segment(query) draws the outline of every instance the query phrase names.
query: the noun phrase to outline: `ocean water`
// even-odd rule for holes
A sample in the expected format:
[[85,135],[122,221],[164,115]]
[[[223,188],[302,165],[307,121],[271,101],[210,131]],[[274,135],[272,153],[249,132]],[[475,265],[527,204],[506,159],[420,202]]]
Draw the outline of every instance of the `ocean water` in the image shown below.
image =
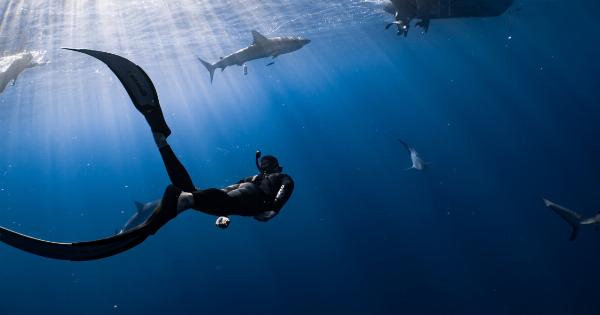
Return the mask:
[[[119,82],[104,64],[88,56],[59,49],[65,47],[97,49],[123,55],[143,67],[153,80],[173,134],[169,140],[199,187],[221,187],[255,173],[254,150],[276,155],[296,183],[295,193],[278,217],[267,223],[234,216],[228,230],[216,230],[213,217],[197,212],[185,212],[139,246],[121,255],[92,262],[66,262],[37,257],[0,243],[0,314],[595,314],[599,314],[600,233],[585,228],[576,242],[568,242],[570,227],[543,205],[543,196],[590,217],[600,210],[599,86],[600,56],[598,1],[517,1],[507,14],[494,18],[434,21],[426,35],[413,28],[406,39],[383,27],[392,19],[377,1],[326,1],[90,0],[82,1],[0,0],[0,58],[28,51],[44,51],[48,64],[24,70],[0,95],[0,226],[52,241],[81,241],[110,236],[134,213],[133,202],[158,199],[169,182],[147,126]],[[196,57],[213,61],[250,43],[253,28],[269,36],[304,35],[313,41],[301,50],[279,57],[271,67],[266,59],[249,62],[247,76],[239,66],[216,73],[214,83]],[[426,172],[406,171],[411,162],[398,137],[412,144],[431,166]]]

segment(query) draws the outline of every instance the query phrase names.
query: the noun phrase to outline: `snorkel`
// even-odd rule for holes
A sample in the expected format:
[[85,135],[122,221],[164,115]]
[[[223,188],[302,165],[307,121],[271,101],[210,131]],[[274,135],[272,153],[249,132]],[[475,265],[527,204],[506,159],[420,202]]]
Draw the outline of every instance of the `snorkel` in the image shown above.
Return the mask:
[[264,157],[259,149],[256,153],[255,158],[256,167],[261,175],[265,175],[273,173],[281,173],[283,169],[280,165],[276,157],[271,155],[265,155]]
[[265,173],[262,169],[259,163],[259,159],[261,158],[262,154],[263,153],[259,150],[257,150],[255,156],[255,163],[258,170],[261,174],[263,174]]

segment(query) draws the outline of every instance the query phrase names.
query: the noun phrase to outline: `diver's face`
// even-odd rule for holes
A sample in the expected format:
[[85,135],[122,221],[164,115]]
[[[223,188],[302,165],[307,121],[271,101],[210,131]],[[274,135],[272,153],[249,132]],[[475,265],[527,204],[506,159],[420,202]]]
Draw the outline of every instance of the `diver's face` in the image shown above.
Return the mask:
[[267,173],[277,173],[282,171],[282,167],[280,167],[278,163],[273,162],[269,160],[264,160],[263,162],[262,160],[260,165],[262,170]]

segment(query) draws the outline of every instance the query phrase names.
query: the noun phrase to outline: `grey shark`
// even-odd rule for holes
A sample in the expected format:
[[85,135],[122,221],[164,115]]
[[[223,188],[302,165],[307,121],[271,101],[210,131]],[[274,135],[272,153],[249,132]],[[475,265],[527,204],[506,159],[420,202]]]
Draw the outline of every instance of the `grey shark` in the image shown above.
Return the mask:
[[583,219],[581,215],[569,209],[552,202],[546,199],[543,199],[546,206],[553,210],[556,213],[572,227],[570,239],[572,241],[576,240],[577,237],[582,226],[590,225],[595,227],[596,231],[600,230],[600,212],[593,217],[587,219]]
[[268,38],[253,29],[252,33],[253,37],[253,43],[249,46],[241,49],[231,54],[221,58],[218,62],[212,64],[200,58],[197,59],[206,67],[210,74],[211,82],[212,84],[215,70],[220,68],[222,72],[226,67],[234,65],[242,66],[249,61],[269,57],[275,58],[283,54],[289,53],[300,49],[312,41],[302,37],[293,36],[291,37],[280,37]]
[[46,53],[37,51],[26,51],[20,53],[4,57],[0,57],[0,93],[2,93],[8,85],[14,86],[20,74],[27,69],[48,63],[44,59]]
[[410,145],[404,141],[400,139],[396,140],[401,143],[406,149],[409,152],[412,164],[412,166],[406,170],[414,169],[420,171],[424,171],[427,167],[428,163],[427,163],[423,160],[415,149]]
[[118,230],[116,234],[121,234],[134,229],[139,226],[146,222],[149,217],[153,214],[155,210],[160,204],[160,199],[153,201],[143,204],[139,202],[134,202],[136,207],[136,212],[126,223],[124,227]]

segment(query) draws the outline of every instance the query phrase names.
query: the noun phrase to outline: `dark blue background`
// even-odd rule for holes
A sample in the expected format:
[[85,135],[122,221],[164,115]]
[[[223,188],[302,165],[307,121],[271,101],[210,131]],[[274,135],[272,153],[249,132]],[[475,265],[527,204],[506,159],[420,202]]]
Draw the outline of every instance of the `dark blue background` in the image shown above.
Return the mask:
[[[600,47],[597,34],[599,5],[594,1],[520,3],[518,12],[495,19],[434,21],[428,35],[414,31],[405,39],[383,30],[383,20],[370,20],[358,27],[312,36],[313,43],[294,55],[284,56],[271,68],[263,69],[259,61],[246,78],[233,68],[217,74],[211,87],[205,69],[190,67],[187,76],[166,80],[149,60],[137,60],[154,79],[173,132],[171,143],[200,187],[223,186],[253,173],[254,149],[277,155],[297,183],[294,195],[279,217],[266,224],[235,217],[228,231],[214,229],[212,217],[190,212],[182,215],[142,245],[122,255],[95,262],[75,263],[48,260],[23,253],[4,245],[0,246],[0,314],[212,314],[599,314],[598,297],[600,234],[585,229],[576,242],[568,242],[569,227],[543,205],[542,196],[591,217],[600,207],[599,95]],[[29,70],[32,79],[36,72],[55,71],[72,60],[92,65],[104,74],[98,81],[76,78],[86,82],[44,97],[44,104],[30,105],[41,96],[31,92],[37,80],[25,81],[3,95],[0,166],[0,224],[27,234],[58,241],[84,240],[109,235],[133,212],[132,200],[150,200],[159,197],[168,180],[147,128],[115,81],[106,88],[107,93],[120,93],[108,106],[93,85],[111,76],[107,69],[84,57],[62,53],[50,66]],[[411,164],[404,149],[394,140],[400,137],[411,143],[432,166],[428,172],[403,171]],[[115,116],[114,120],[94,115],[108,112]],[[239,80],[232,91],[226,80]],[[190,71],[200,79],[189,81]]]

